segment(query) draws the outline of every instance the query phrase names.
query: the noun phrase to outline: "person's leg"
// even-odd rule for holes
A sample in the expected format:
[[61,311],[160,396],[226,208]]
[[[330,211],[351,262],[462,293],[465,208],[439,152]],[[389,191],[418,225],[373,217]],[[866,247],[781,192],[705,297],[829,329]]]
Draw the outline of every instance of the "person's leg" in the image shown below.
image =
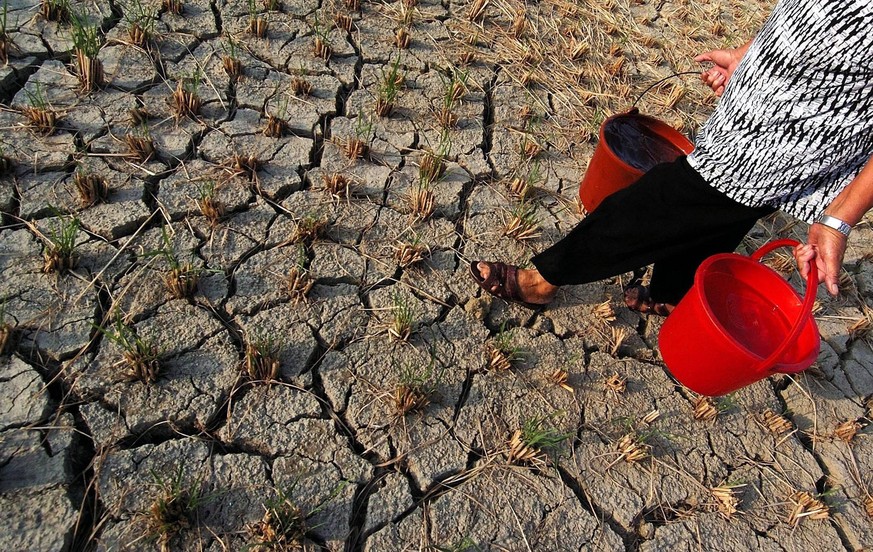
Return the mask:
[[681,158],[675,162],[655,167],[634,184],[606,198],[597,209],[576,226],[565,238],[533,258],[537,276],[554,286],[585,283],[609,277],[650,264],[679,259],[688,266],[696,267],[702,259],[700,251],[710,254],[719,250],[732,250],[757,219],[772,212],[772,208],[751,208],[737,203],[711,187]]
[[679,255],[663,258],[654,264],[649,289],[650,296],[653,301],[674,305],[679,302],[693,284],[695,273],[700,264],[707,258],[712,255],[734,251],[754,225],[754,221],[744,220],[725,229],[723,233],[691,250]]
[[[662,206],[655,205],[652,209],[653,201],[650,197],[664,182],[679,181],[688,176],[672,164],[655,167],[629,187],[619,191],[603,200],[598,209],[591,213],[558,242],[533,258],[534,269],[519,269],[513,273],[513,282],[505,282],[490,278],[493,272],[506,273],[503,268],[481,261],[470,267],[474,277],[484,289],[495,295],[506,295],[506,289],[512,289],[515,296],[529,303],[545,304],[551,301],[560,285],[587,283],[651,263],[648,257],[630,256],[630,247],[636,243],[643,254],[652,252],[641,240],[653,234],[650,226],[657,226],[652,215],[660,212],[659,219],[669,219]],[[613,269],[617,262],[626,269]],[[654,203],[663,204],[665,197]]]

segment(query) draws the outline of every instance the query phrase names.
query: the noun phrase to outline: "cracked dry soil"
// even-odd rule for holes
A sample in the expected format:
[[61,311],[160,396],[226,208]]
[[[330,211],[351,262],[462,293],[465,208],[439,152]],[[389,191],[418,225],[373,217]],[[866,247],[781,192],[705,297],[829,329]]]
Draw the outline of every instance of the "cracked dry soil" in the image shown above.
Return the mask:
[[[273,0],[60,1],[8,0],[1,42],[9,57],[0,71],[0,209],[0,348],[0,546],[10,550],[692,550],[861,550],[873,543],[873,444],[868,427],[873,405],[873,231],[870,216],[851,237],[838,299],[820,294],[816,314],[824,342],[818,362],[801,376],[776,376],[714,401],[697,397],[670,378],[656,348],[660,322],[619,307],[622,278],[563,289],[551,306],[535,313],[482,295],[467,274],[469,260],[483,258],[522,263],[581,219],[574,197],[604,116],[628,108],[643,88],[674,72],[694,70],[693,54],[746,40],[773,2],[611,0],[604,2]],[[640,100],[639,107],[692,134],[715,101],[692,77],[664,82]],[[84,92],[77,32],[94,28],[103,75],[94,90]],[[779,215],[758,224],[741,248],[746,253],[774,237],[804,237],[804,225]],[[784,256],[766,261],[799,285]]]

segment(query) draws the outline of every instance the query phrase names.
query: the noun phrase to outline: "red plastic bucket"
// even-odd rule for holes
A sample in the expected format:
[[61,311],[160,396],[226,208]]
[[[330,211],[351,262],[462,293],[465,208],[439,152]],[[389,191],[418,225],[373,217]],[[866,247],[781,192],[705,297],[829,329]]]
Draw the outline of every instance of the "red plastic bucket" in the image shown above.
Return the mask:
[[656,164],[673,161],[680,156],[693,152],[693,145],[687,138],[674,128],[654,118],[639,114],[638,108],[633,107],[627,112],[609,117],[602,124],[599,131],[599,140],[579,188],[579,197],[582,204],[588,212],[592,212],[607,196],[630,185]]
[[817,358],[820,346],[820,335],[811,312],[816,293],[818,279],[815,263],[811,263],[805,296],[802,300],[795,290],[776,272],[758,261],[762,256],[778,247],[799,245],[795,240],[777,240],[762,247],[749,258],[733,253],[715,255],[705,260],[697,270],[692,288],[666,319],[659,334],[659,347],[667,368],[680,383],[700,394],[714,396],[726,394],[776,373],[796,373],[808,368]]

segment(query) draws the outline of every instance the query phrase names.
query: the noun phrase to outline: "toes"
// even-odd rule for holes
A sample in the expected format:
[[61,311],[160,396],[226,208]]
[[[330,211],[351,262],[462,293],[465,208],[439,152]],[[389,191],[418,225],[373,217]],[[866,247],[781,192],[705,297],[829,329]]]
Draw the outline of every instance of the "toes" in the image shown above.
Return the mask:
[[624,300],[627,307],[634,309],[640,307],[641,299],[640,293],[641,289],[638,285],[625,290],[624,293]]
[[476,266],[479,273],[483,281],[487,281],[489,278],[491,270],[489,265],[485,262],[478,262]]

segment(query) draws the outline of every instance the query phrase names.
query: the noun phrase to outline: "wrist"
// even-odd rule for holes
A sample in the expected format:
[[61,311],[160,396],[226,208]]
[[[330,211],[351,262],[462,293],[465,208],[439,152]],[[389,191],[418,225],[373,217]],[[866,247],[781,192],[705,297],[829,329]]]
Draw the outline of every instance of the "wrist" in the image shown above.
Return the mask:
[[815,224],[824,226],[833,230],[848,238],[852,228],[852,225],[845,221],[837,217],[823,213],[815,220]]

